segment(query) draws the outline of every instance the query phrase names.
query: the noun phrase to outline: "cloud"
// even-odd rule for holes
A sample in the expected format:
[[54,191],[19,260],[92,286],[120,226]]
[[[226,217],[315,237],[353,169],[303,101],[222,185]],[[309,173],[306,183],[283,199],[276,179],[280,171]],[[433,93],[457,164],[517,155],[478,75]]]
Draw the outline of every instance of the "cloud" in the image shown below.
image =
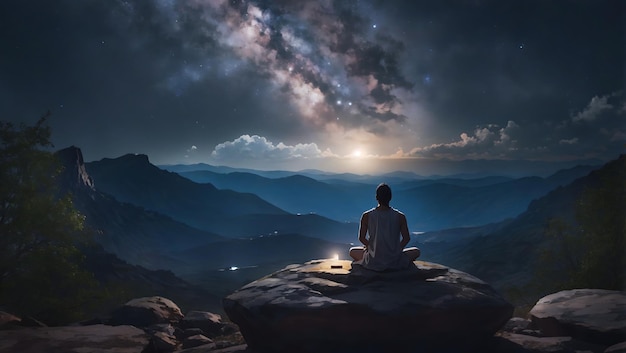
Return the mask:
[[234,140],[221,143],[216,146],[210,156],[215,160],[230,161],[238,161],[243,159],[250,160],[278,160],[301,159],[310,159],[336,156],[329,150],[322,151],[315,143],[287,145],[282,142],[275,144],[264,137],[256,135],[243,135]]
[[471,133],[461,132],[458,140],[445,143],[438,143],[414,148],[404,155],[408,157],[462,159],[515,159],[520,158],[538,160],[548,160],[590,158],[603,158],[621,153],[626,139],[626,123],[623,110],[625,99],[620,91],[601,96],[596,94],[582,111],[559,123],[546,122],[527,122],[522,126],[511,120],[503,128],[494,123],[478,127]]
[[570,145],[577,144],[579,141],[579,139],[575,137],[574,138],[568,139],[561,139],[559,142],[559,144],[564,145]]
[[590,122],[596,120],[603,111],[611,110],[614,106],[608,103],[609,98],[613,96],[613,94],[610,95],[606,95],[601,97],[597,96],[593,97],[590,102],[584,110],[572,117],[572,121],[576,122],[585,121]]
[[423,147],[417,147],[408,152],[406,156],[415,157],[442,158],[457,159],[496,158],[503,158],[507,153],[516,149],[517,141],[511,137],[519,130],[519,125],[512,121],[508,121],[506,127],[501,127],[496,124],[489,124],[483,127],[478,127],[470,134],[464,132],[459,135],[460,139],[454,142],[434,144]]

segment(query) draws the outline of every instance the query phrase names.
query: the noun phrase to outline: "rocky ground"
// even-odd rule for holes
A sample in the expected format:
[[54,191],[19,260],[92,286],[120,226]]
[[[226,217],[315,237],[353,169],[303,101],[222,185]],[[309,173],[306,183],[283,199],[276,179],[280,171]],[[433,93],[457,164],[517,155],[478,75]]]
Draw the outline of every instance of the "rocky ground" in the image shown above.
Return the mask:
[[[0,353],[16,352],[27,353],[153,353],[170,352],[195,353],[336,352],[422,352],[541,353],[545,352],[568,353],[626,353],[626,293],[594,289],[579,289],[556,293],[539,300],[526,318],[510,317],[510,308],[489,285],[465,273],[436,264],[420,262],[410,272],[381,274],[350,268],[347,261],[323,260],[292,266],[247,285],[225,299],[224,307],[233,322],[214,313],[194,311],[183,314],[177,305],[165,297],[148,297],[134,299],[112,312],[109,318],[61,327],[48,327],[30,318],[21,318],[0,311]],[[449,343],[461,339],[463,346]],[[378,325],[372,333],[366,330],[373,325]],[[400,319],[403,325],[391,324]],[[480,340],[467,340],[477,335]],[[386,331],[377,338],[373,334]],[[360,344],[369,341],[376,344]]]

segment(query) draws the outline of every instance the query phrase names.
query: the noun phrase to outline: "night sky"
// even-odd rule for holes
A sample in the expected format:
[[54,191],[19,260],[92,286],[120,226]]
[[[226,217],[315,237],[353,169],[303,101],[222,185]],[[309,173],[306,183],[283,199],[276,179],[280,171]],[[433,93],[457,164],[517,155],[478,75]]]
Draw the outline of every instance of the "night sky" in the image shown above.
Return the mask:
[[79,146],[87,161],[133,153],[146,153],[154,164],[205,163],[242,167],[297,170],[306,168],[369,173],[409,170],[422,174],[465,171],[437,168],[437,161],[480,159],[487,170],[491,160],[546,161],[555,166],[614,159],[626,150],[625,49],[625,7],[623,1],[481,1],[408,1],[323,0],[319,1],[159,0],[1,0],[0,5],[0,120],[33,123],[49,109],[55,147]]

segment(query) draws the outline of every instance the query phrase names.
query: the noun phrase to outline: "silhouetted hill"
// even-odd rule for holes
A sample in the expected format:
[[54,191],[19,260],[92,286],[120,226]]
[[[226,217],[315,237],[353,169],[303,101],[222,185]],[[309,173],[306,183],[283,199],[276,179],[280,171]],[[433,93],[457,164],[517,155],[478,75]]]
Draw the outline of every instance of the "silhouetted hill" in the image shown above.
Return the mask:
[[108,287],[116,297],[109,308],[100,308],[102,313],[106,314],[123,303],[133,298],[158,295],[171,299],[180,306],[183,311],[197,310],[217,312],[222,312],[221,297],[217,296],[206,289],[182,279],[169,270],[149,270],[141,266],[130,264],[120,259],[115,255],[105,251],[100,246],[94,246],[82,249],[85,255],[85,265],[87,270],[94,274],[94,278]]
[[260,176],[256,174],[238,172],[223,174],[207,171],[181,172],[182,176],[199,183],[210,183],[220,189],[226,189],[255,194],[273,204],[292,213],[298,214],[305,214],[314,213],[340,221],[358,221],[363,208],[372,202],[372,187],[368,185],[362,185],[358,188],[348,189],[318,181],[305,176],[297,175],[273,179]]
[[[356,231],[355,226],[308,214],[300,216],[286,212],[251,193],[245,193],[228,190],[219,190],[211,184],[194,182],[175,173],[163,170],[149,163],[147,156],[137,155],[126,155],[115,159],[106,159],[96,162],[87,163],[88,171],[98,183],[98,189],[112,195],[117,199],[161,213],[194,227],[232,238],[265,235],[275,231],[300,234],[339,241],[353,238]],[[298,181],[292,189],[284,191],[294,198],[296,188],[301,187],[306,192],[311,185],[301,186]],[[251,174],[244,174],[243,184],[259,179],[268,180]]]
[[511,220],[491,227],[497,229],[474,229],[475,237],[468,237],[464,240],[446,244],[439,244],[440,254],[436,255],[450,265],[468,272],[499,286],[521,285],[530,279],[540,250],[546,243],[545,230],[549,219],[559,218],[573,223],[576,205],[584,190],[592,189],[600,186],[607,181],[611,181],[611,185],[621,185],[621,189],[614,192],[626,192],[623,180],[626,180],[626,156],[622,155],[616,160],[612,161],[565,186],[558,187],[539,199],[532,201],[525,212]]
[[71,147],[56,152],[65,169],[60,179],[65,190],[71,193],[75,207],[86,217],[85,223],[95,231],[94,239],[107,251],[115,254],[126,261],[152,269],[165,269],[174,267],[179,261],[167,256],[169,252],[222,240],[220,236],[212,233],[196,229],[174,220],[167,216],[119,201],[107,194],[100,192],[96,186],[96,181],[88,175],[82,161],[82,154],[79,148]]
[[121,201],[126,202],[167,215],[191,226],[210,231],[215,229],[212,224],[216,219],[249,214],[287,214],[286,212],[254,195],[225,190],[219,190],[210,184],[201,184],[195,183],[174,173],[165,171],[151,164],[146,155],[133,155],[129,154],[115,159],[105,159],[95,162],[87,163],[87,168],[91,176],[98,181],[98,189],[111,195]]
[[[294,262],[303,262],[320,257],[326,258],[337,252],[345,257],[349,245],[301,235],[313,234],[330,239],[356,239],[356,229],[354,224],[343,224],[315,215],[296,216],[289,214],[224,216],[216,220],[214,227],[228,229],[229,233],[247,237],[243,239],[231,239],[193,228],[154,211],[149,211],[141,207],[121,202],[99,189],[99,179],[90,177],[82,161],[82,153],[78,148],[72,147],[56,153],[65,167],[60,179],[64,190],[71,192],[75,206],[86,216],[86,224],[95,230],[94,236],[98,246],[85,248],[87,266],[94,272],[98,280],[123,289],[123,295],[164,295],[181,302],[185,307],[221,311],[218,299],[238,288],[243,284]],[[239,271],[219,271],[220,267],[238,265],[251,263],[250,268]],[[187,281],[179,279],[182,274]],[[147,173],[146,178],[152,177]]]
[[206,290],[182,280],[171,272],[162,269],[180,265],[180,261],[174,259],[166,253],[183,250],[186,246],[202,246],[221,239],[221,237],[195,229],[175,221],[168,217],[127,204],[123,204],[96,190],[94,181],[86,171],[80,149],[72,146],[55,153],[64,169],[59,178],[60,190],[62,194],[70,193],[76,208],[86,217],[85,222],[87,226],[94,230],[94,243],[79,246],[84,255],[86,269],[93,273],[96,280],[106,285],[114,302],[106,303],[99,309],[104,316],[113,308],[134,297],[159,295],[170,298],[179,304],[185,310],[206,310],[221,311],[221,298],[213,295]]

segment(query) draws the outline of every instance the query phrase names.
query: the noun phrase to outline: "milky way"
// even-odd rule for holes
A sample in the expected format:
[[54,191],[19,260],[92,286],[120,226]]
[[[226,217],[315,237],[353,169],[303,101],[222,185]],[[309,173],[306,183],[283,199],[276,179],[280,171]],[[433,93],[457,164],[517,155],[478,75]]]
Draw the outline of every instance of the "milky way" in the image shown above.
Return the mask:
[[623,5],[618,1],[549,4],[539,1],[492,1],[439,3],[415,1],[251,1],[193,0],[119,1],[7,2],[1,4],[2,44],[7,54],[0,59],[2,114],[15,119],[35,119],[38,112],[53,109],[56,142],[81,145],[87,156],[98,158],[124,152],[145,152],[158,162],[195,162],[202,161],[257,166],[304,166],[314,160],[320,168],[335,168],[355,154],[383,165],[385,160],[404,160],[408,165],[422,159],[494,159],[558,161],[595,158],[603,160],[620,154],[626,140],[626,108],[623,91]]

